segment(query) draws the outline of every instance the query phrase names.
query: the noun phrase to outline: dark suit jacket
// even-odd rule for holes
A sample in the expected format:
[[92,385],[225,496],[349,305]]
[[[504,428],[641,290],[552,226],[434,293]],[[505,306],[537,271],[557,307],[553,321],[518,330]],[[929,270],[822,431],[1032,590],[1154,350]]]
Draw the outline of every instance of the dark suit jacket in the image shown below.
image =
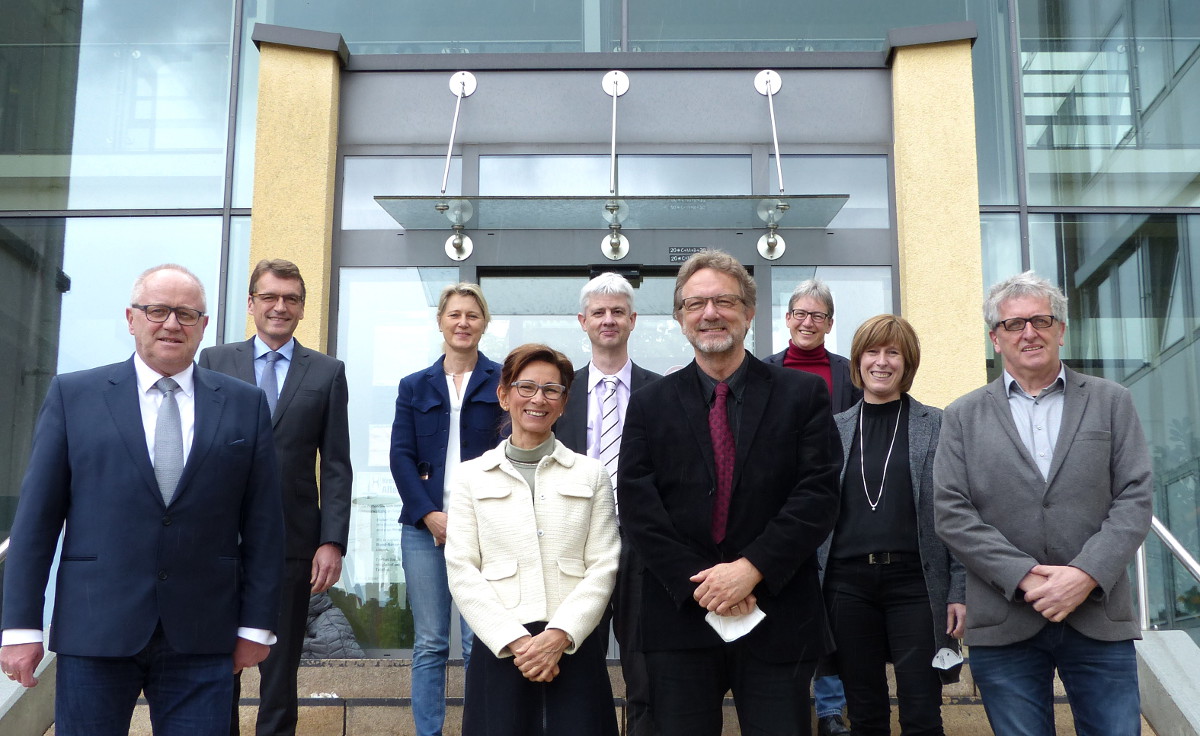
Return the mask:
[[[428,368],[409,375],[400,381],[391,438],[390,467],[403,504],[399,522],[422,527],[421,519],[430,511],[443,511],[446,455],[449,438],[450,399],[444,372],[444,355]],[[464,394],[460,418],[461,461],[472,459],[499,444],[501,422],[503,417],[496,391],[502,367],[480,353]]]
[[259,388],[202,368],[195,368],[195,419],[193,444],[171,505],[164,506],[149,457],[141,416],[133,360],[54,378],[37,422],[29,466],[22,487],[6,569],[2,628],[42,629],[44,592],[60,529],[66,524],[49,647],[61,654],[98,657],[131,656],[146,646],[160,621],[171,647],[186,654],[231,654],[238,626],[275,630],[283,561],[283,529],[273,441],[265,396]]
[[[272,419],[285,521],[287,558],[311,560],[318,546],[335,542],[345,551],[347,545],[353,478],[352,474],[347,412],[348,390],[343,362],[302,345],[296,340],[290,366]],[[255,384],[253,339],[204,349],[199,355],[199,365]],[[318,452],[321,459],[319,486],[315,474]]]
[[936,530],[967,571],[967,645],[1001,646],[1031,638],[1048,622],[1016,591],[1021,578],[1036,564],[1071,565],[1095,578],[1099,585],[1064,621],[1087,638],[1110,641],[1140,638],[1141,632],[1133,606],[1127,568],[1149,531],[1154,488],[1151,458],[1129,389],[1110,381],[1067,370],[1060,429],[1047,479],[1043,477],[1016,428],[1001,377],[953,402],[945,411],[934,467]]
[[[571,390],[563,413],[554,426],[555,437],[571,450],[581,454],[587,454],[588,393],[586,387],[589,374],[589,364],[575,372]],[[658,374],[640,367],[635,362],[631,367],[631,393],[662,377]]]
[[722,641],[704,620],[705,612],[694,600],[691,575],[717,564],[745,557],[765,576],[754,592],[767,618],[743,639],[761,658],[775,662],[814,659],[828,651],[829,639],[818,577],[816,550],[834,526],[839,504],[837,475],[841,462],[824,380],[807,373],[768,366],[750,355],[738,436],[733,486],[726,539],[719,546],[712,541],[710,529],[715,479],[706,397],[702,395],[696,362],[643,388],[632,396],[624,425],[618,491],[622,527],[645,563],[640,633],[642,650],[675,650],[722,645]]
[[[851,368],[848,359],[840,355],[828,352],[830,362],[832,383],[831,402],[831,409],[834,414],[844,412],[863,398],[863,390],[853,385],[850,373]],[[782,367],[786,349],[765,358],[766,363]]]
[[[942,410],[924,405],[909,396],[908,432],[910,479],[917,518],[918,545],[931,611],[935,648],[949,648],[958,652],[958,641],[946,633],[946,611],[948,603],[965,603],[966,570],[950,553],[936,534],[934,526],[933,464],[942,420]],[[835,417],[842,444],[843,455],[848,459],[857,430],[861,406],[861,402]],[[958,668],[948,673],[942,670],[944,682],[957,682]],[[829,544],[821,546],[822,569],[829,553]],[[848,468],[844,464],[838,480],[843,483]]]

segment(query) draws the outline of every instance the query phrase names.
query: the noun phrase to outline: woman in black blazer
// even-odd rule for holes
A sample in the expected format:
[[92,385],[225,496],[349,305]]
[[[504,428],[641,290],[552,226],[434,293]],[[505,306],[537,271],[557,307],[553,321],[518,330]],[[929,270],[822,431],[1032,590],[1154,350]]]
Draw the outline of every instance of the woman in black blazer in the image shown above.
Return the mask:
[[[412,710],[417,736],[441,735],[445,712],[445,667],[449,652],[451,598],[447,580],[444,551],[449,499],[444,497],[445,480],[460,462],[472,459],[498,445],[501,415],[496,392],[501,367],[477,350],[490,319],[487,303],[478,284],[459,283],[443,288],[439,298],[437,320],[444,339],[444,355],[427,369],[407,376],[400,382],[391,439],[391,470],[403,503],[400,519],[402,560],[408,597],[414,620],[414,641],[412,665]],[[464,664],[469,659],[472,635],[464,621],[462,628]]]
[[[894,663],[902,735],[943,734],[940,709],[942,681],[956,681],[959,668],[954,663],[965,624],[965,572],[934,533],[932,468],[942,411],[922,404],[908,395],[920,361],[919,339],[905,319],[885,313],[865,321],[853,337],[851,354],[852,380],[865,391],[863,400],[835,417],[843,445],[842,498],[839,518],[826,549],[824,590],[836,647],[834,659],[844,685],[852,731],[857,736],[890,735],[890,708],[884,664]],[[935,655],[944,649],[941,660],[934,666]]]

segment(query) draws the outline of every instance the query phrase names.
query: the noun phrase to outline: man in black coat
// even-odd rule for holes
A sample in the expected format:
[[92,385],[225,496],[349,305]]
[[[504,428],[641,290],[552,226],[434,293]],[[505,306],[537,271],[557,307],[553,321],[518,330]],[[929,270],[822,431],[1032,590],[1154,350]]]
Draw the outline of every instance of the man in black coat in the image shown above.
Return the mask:
[[744,341],[755,312],[756,287],[745,268],[726,253],[706,250],[691,257],[680,270],[675,289],[675,316],[696,353],[693,363],[633,394],[627,412],[618,480],[619,513],[624,533],[645,563],[639,637],[650,677],[650,704],[659,732],[665,736],[715,736],[722,731],[721,703],[726,691],[732,689],[743,734],[810,734],[809,684],[818,659],[830,646],[815,552],[833,528],[839,504],[837,478],[840,462],[825,383],[811,374],[768,366],[745,351]]
[[[343,362],[303,346],[292,337],[304,314],[305,284],[298,268],[287,260],[273,260],[257,263],[250,279],[248,307],[258,333],[250,340],[208,348],[200,353],[199,365],[256,384],[266,391],[271,409],[286,529],[286,564],[277,641],[266,660],[260,663],[260,702],[257,724],[257,736],[294,735],[297,721],[297,677],[310,595],[327,591],[340,577],[348,536],[352,479],[347,412],[348,392]],[[231,734],[239,734],[237,708],[240,688],[235,689]],[[319,483],[315,472],[320,458]]]

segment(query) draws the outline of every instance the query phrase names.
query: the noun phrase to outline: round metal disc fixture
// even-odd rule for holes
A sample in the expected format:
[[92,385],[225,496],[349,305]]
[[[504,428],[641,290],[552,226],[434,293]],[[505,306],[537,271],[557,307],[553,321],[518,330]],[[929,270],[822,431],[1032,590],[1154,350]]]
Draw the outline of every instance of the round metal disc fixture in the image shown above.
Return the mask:
[[782,256],[786,249],[786,243],[783,237],[777,234],[774,235],[774,246],[770,244],[771,234],[765,234],[758,239],[757,248],[758,252],[764,259],[771,260],[775,260]]
[[[755,88],[760,94],[765,95],[769,94],[773,96],[780,89],[782,82],[781,76],[773,70],[763,70],[756,75],[754,81]],[[768,81],[769,83],[769,92],[768,89]]]
[[614,199],[606,201],[604,209],[603,218],[609,224],[618,223],[623,223],[629,214],[629,208],[626,202],[620,199]]
[[461,199],[455,199],[439,202],[435,205],[435,209],[444,214],[452,225],[464,225],[472,219],[473,215],[473,206],[469,200]]
[[457,96],[461,93],[463,97],[470,97],[476,89],[477,83],[475,76],[471,72],[465,71],[460,71],[453,74],[449,81],[449,89],[452,94]]
[[448,257],[455,261],[462,261],[468,258],[472,254],[473,248],[473,243],[470,237],[464,234],[458,233],[449,237],[445,243],[445,251]]
[[602,88],[607,95],[614,96],[614,86],[616,96],[621,96],[629,89],[629,81],[628,76],[623,72],[616,69],[605,74],[602,80]]
[[[601,249],[604,256],[610,260],[616,261],[624,258],[629,253],[629,240],[622,234],[617,233],[604,236],[601,243]],[[614,234],[617,243],[614,248]]]
[[781,222],[785,213],[790,209],[790,203],[777,199],[762,199],[756,207],[756,212],[759,218],[765,223],[769,224]]

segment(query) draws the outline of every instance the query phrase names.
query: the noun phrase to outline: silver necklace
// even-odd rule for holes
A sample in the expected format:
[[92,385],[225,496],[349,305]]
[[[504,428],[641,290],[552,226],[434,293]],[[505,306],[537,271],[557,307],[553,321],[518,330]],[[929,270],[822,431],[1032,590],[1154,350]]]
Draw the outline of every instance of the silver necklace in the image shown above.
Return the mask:
[[860,454],[860,472],[863,480],[864,494],[872,512],[876,511],[884,492],[887,470],[894,447],[900,421],[900,416],[904,401],[900,399],[897,413],[895,426],[884,464],[878,496],[872,502],[865,474],[865,464],[864,460],[865,450],[865,435],[863,429],[863,417],[865,406],[860,406],[859,419]]

